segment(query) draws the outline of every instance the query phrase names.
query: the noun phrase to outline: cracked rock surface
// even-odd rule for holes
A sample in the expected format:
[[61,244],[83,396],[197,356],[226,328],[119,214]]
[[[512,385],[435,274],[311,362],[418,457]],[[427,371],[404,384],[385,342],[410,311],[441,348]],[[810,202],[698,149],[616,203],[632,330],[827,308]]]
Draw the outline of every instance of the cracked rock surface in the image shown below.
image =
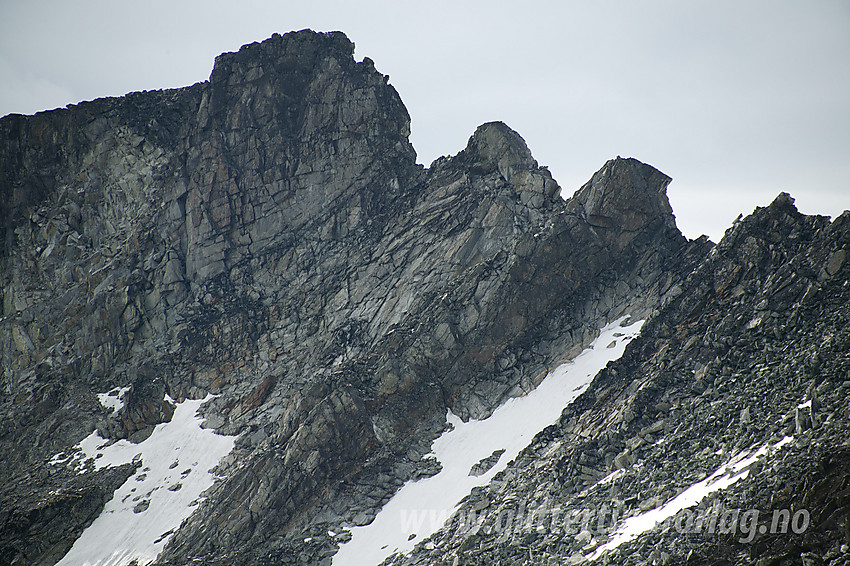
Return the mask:
[[[27,116],[0,118],[0,285],[0,494],[0,564],[55,564],[135,467],[131,465],[78,473],[49,461],[96,430],[106,439],[141,442],[174,414],[174,403],[216,395],[204,407],[205,427],[237,437],[235,449],[217,466],[218,480],[158,557],[158,564],[328,564],[351,526],[366,524],[405,481],[438,473],[439,463],[425,456],[450,410],[465,420],[485,418],[504,400],[530,392],[550,368],[578,354],[606,323],[624,314],[651,320],[623,358],[614,364],[487,489],[491,510],[505,497],[568,499],[617,467],[626,471],[615,483],[627,506],[666,498],[693,475],[717,463],[713,452],[772,438],[792,425],[800,430],[786,456],[812,462],[811,481],[787,495],[828,500],[843,486],[829,470],[846,470],[838,438],[845,433],[847,220],[800,216],[787,195],[732,227],[720,244],[682,237],[665,194],[670,177],[634,159],[613,158],[567,201],[547,169],[537,164],[520,135],[499,121],[481,125],[461,152],[422,168],[409,141],[410,118],[395,90],[369,59],[354,61],[354,45],[342,34],[302,31],[271,38],[218,57],[209,80],[183,89],[134,93]],[[491,541],[484,530],[472,540],[446,529],[398,563],[502,563],[570,558],[579,550],[570,538],[545,534]],[[716,550],[703,541],[688,544],[693,556],[738,556],[732,543]],[[736,486],[754,503],[767,492],[752,477]],[[106,408],[96,395],[125,387],[121,409]],[[814,397],[816,410],[788,417],[791,405]],[[653,444],[664,437],[681,448],[672,460]],[[787,466],[791,486],[809,468]],[[822,548],[830,551],[838,537],[827,528]],[[846,521],[840,497],[831,525]],[[635,556],[653,547],[639,539]]]

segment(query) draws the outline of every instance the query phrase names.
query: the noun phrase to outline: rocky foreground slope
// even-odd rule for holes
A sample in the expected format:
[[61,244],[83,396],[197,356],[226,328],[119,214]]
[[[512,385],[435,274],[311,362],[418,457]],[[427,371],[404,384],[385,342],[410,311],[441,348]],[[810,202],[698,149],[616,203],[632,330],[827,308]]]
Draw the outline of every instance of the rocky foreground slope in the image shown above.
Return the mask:
[[[740,507],[811,507],[811,527],[801,534],[761,537],[742,545],[733,537],[649,533],[601,556],[600,560],[746,561],[755,556],[798,557],[803,553],[843,560],[847,521],[848,262],[848,218],[802,217],[786,195],[733,226],[719,245],[681,236],[666,197],[667,175],[632,159],[613,159],[566,202],[548,171],[537,164],[520,136],[500,122],[483,124],[460,153],[421,168],[408,141],[409,117],[396,92],[368,59],[355,63],[352,44],[341,34],[304,31],[271,38],[217,58],[210,80],[184,89],[130,94],[30,116],[11,115],[0,120],[0,190],[2,306],[0,321],[0,564],[55,564],[125,482],[143,479],[147,464],[138,459],[110,467],[67,465],[75,445],[95,430],[107,441],[144,443],[184,400],[216,396],[204,405],[205,427],[235,438],[235,448],[217,466],[217,481],[178,530],[164,534],[157,564],[329,563],[349,527],[367,524],[404,481],[436,472],[428,453],[431,440],[445,428],[447,409],[464,419],[485,419],[503,400],[528,393],[553,366],[580,353],[607,323],[624,314],[650,319],[639,338],[502,473],[466,501],[482,519],[473,531],[455,521],[398,563],[518,563],[583,560],[612,533],[490,528],[516,502],[574,507],[617,503],[624,516],[660,506],[740,450],[794,436],[720,496]],[[126,387],[120,410],[105,406],[96,394]],[[140,494],[136,514],[151,513],[150,494]]]

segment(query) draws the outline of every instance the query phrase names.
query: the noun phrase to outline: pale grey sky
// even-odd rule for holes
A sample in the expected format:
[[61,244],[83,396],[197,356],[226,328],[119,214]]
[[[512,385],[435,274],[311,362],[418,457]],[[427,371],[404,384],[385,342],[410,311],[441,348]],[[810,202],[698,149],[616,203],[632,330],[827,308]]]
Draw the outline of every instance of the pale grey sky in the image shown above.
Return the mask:
[[570,0],[528,2],[395,0],[391,2],[188,1],[0,0],[0,115],[35,112],[85,100],[135,91],[185,86],[208,78],[216,55],[279,33],[306,28],[344,31],[356,45],[356,58],[371,57],[399,92],[412,117],[412,142],[422,163],[460,151],[478,124],[502,119],[523,136],[540,164],[548,166],[568,197],[607,160],[620,154],[648,162],[674,178],[668,192],[680,227],[689,238],[705,233],[716,241],[737,215],[767,204],[781,191],[790,192],[803,212],[836,215],[850,205],[850,4],[847,0],[788,1]]

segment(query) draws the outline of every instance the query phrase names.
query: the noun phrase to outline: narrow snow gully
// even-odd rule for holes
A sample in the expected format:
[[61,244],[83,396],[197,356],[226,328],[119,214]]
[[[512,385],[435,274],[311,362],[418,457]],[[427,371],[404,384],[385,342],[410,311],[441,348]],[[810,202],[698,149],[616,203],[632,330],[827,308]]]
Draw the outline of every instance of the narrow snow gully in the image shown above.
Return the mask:
[[[485,419],[465,423],[449,411],[446,417],[451,427],[432,443],[432,453],[442,465],[442,470],[434,476],[406,483],[382,509],[371,524],[351,529],[352,540],[342,545],[333,559],[334,566],[376,566],[395,553],[408,553],[415,545],[441,528],[457,509],[461,501],[475,487],[485,485],[526,447],[537,433],[557,421],[565,407],[586,389],[595,375],[611,361],[621,357],[628,342],[638,335],[643,322],[623,317],[605,326],[590,346],[572,360],[559,366],[548,374],[537,388],[524,397],[510,399]],[[496,462],[482,474],[471,469],[488,457]]]

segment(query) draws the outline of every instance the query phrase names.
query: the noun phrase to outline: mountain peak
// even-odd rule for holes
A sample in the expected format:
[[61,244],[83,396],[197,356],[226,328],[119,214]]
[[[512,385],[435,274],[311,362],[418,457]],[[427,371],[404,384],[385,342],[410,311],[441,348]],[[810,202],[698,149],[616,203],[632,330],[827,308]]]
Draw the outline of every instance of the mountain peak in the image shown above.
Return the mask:
[[464,153],[473,169],[486,173],[498,170],[506,180],[510,181],[515,171],[534,169],[537,165],[524,139],[515,131],[500,121],[486,123],[479,126],[469,140]]
[[282,67],[299,69],[309,72],[314,68],[316,59],[332,56],[341,59],[353,59],[355,45],[341,32],[317,32],[307,29],[282,35],[276,33],[266,40],[243,45],[238,51],[225,53],[216,57],[214,67],[209,81],[214,84],[224,81],[232,81],[232,77],[253,68],[256,76],[258,68],[263,66],[260,72]]
[[618,157],[607,162],[568,202],[568,209],[578,213],[606,239],[620,249],[629,242],[635,233],[656,222],[669,229],[675,230],[675,219],[665,191],[672,179],[656,169],[633,158]]
[[[635,159],[611,159],[565,204],[547,168],[539,167],[522,137],[502,122],[483,123],[460,153],[422,169],[408,140],[410,118],[397,93],[369,59],[354,61],[352,43],[342,34],[303,30],[250,45],[217,58],[210,81],[174,91],[144,92],[41,114],[0,118],[0,220],[3,224],[0,286],[0,564],[52,564],[74,544],[66,563],[106,564],[112,557],[161,564],[330,564],[332,554],[406,482],[434,474],[471,490],[451,496],[490,523],[473,534],[442,532],[420,558],[396,556],[392,563],[571,561],[590,539],[537,530],[504,532],[489,528],[518,501],[572,507],[606,508],[615,492],[629,515],[660,506],[688,482],[725,464],[718,456],[797,433],[796,447],[829,450],[846,438],[848,261],[848,215],[836,220],[799,215],[787,194],[742,221],[715,249],[703,239],[689,242],[678,232],[666,192],[671,177]],[[503,420],[494,446],[459,464],[431,458],[433,440],[462,421],[497,417],[504,400],[547,396],[526,433]],[[549,396],[546,374],[570,359],[577,374],[555,385],[564,396]],[[775,481],[751,469],[760,491],[773,500]],[[423,531],[402,533],[407,541],[420,542]],[[651,316],[638,337],[635,322]],[[165,515],[181,526],[162,528]]]

